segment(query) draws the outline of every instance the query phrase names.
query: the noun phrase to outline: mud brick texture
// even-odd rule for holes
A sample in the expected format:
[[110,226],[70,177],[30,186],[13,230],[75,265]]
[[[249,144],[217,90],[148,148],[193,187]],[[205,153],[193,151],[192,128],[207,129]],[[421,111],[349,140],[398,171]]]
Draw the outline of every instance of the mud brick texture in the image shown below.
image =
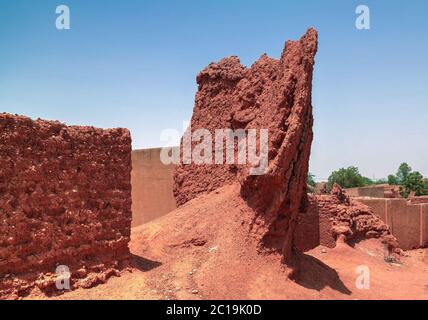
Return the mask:
[[89,265],[93,262],[119,261],[129,255],[128,243],[130,239],[131,215],[131,186],[130,182],[131,162],[131,139],[129,131],[125,129],[112,129],[104,130],[91,127],[67,126],[57,121],[32,120],[26,117],[2,113],[0,117],[0,278],[6,274],[17,274],[37,271],[44,272],[55,272],[55,266],[60,264],[76,268]]

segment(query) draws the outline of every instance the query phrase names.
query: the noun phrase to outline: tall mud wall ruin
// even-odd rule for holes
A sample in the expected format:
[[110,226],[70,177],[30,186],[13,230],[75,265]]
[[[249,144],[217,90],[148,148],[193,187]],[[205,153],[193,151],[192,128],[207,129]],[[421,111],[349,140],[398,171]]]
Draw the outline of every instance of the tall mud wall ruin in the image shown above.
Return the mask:
[[203,128],[209,130],[214,137],[215,130],[228,128],[233,130],[268,129],[268,155],[269,165],[265,175],[250,175],[249,171],[251,166],[247,164],[215,165],[182,164],[176,168],[174,194],[179,206],[204,193],[210,192],[224,185],[239,181],[241,185],[241,195],[257,213],[253,224],[254,232],[261,236],[263,247],[275,250],[282,250],[285,258],[289,256],[291,252],[294,230],[298,214],[302,211],[306,202],[306,183],[312,136],[312,126],[313,122],[311,94],[314,60],[317,49],[317,32],[310,28],[299,41],[288,41],[279,60],[264,55],[249,68],[243,67],[237,57],[226,58],[217,63],[212,63],[197,76],[198,89],[190,128],[191,132]]
[[[279,61],[264,55],[249,68],[242,66],[237,57],[226,58],[217,63],[212,63],[197,76],[198,89],[191,123],[181,142],[181,155],[183,159],[187,140],[197,129],[207,129],[214,138],[218,129],[246,130],[247,134],[250,129],[268,129],[268,170],[262,175],[250,175],[251,164],[238,164],[239,142],[235,141],[231,147],[235,153],[235,164],[209,164],[181,163],[176,169],[174,179],[174,195],[179,206],[202,194],[211,192],[227,184],[240,182],[240,194],[255,213],[250,229],[259,241],[261,248],[281,253],[285,263],[294,265],[293,250],[305,251],[320,245],[335,246],[336,241],[350,242],[372,237],[381,238],[391,251],[397,247],[396,239],[390,235],[390,229],[368,207],[349,199],[337,185],[332,195],[307,197],[307,180],[309,159],[313,134],[312,130],[313,120],[311,95],[314,60],[317,49],[317,32],[310,28],[300,40],[287,42]],[[219,146],[214,145],[210,151],[214,156]],[[223,155],[227,153],[229,147],[223,144],[222,151]],[[259,140],[257,146],[258,153],[262,149]],[[199,143],[192,140],[192,149]]]
[[72,274],[72,288],[81,286],[86,287],[102,282],[116,271],[129,257],[128,243],[130,239],[131,215],[131,140],[129,131],[125,129],[114,129],[104,130],[91,127],[68,127],[59,122],[38,120],[34,121],[25,117],[0,113],[0,297],[5,295],[18,296],[24,295],[34,288],[50,292],[55,286],[55,270],[57,265],[66,265]]

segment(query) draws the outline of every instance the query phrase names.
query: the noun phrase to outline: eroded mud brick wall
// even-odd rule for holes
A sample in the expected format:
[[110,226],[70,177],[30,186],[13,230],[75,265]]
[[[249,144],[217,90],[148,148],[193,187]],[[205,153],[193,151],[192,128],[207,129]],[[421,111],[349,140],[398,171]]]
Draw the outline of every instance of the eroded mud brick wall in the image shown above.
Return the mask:
[[[306,198],[306,183],[312,136],[312,76],[318,42],[316,30],[310,29],[298,41],[287,41],[279,60],[263,55],[249,68],[243,67],[237,57],[224,58],[219,63],[211,63],[197,76],[198,90],[196,95],[190,130],[207,129],[214,137],[216,129],[248,130],[252,129],[268,131],[268,167],[266,173],[258,176],[250,174],[251,165],[214,165],[182,164],[177,166],[174,177],[174,195],[179,206],[202,194],[210,192],[222,186],[239,181],[241,185],[241,194],[249,204],[257,213],[257,235],[263,234],[262,245],[271,249],[281,249],[286,257],[290,255],[297,216],[303,209]],[[213,154],[217,151],[213,145]]]
[[383,239],[390,234],[390,228],[376,215],[370,207],[350,197],[338,186],[335,185],[330,195],[309,195],[307,210],[300,214],[296,230],[295,245],[302,252],[306,251],[321,245],[332,248],[336,246],[336,240],[341,237],[350,244],[369,238],[379,238]]
[[0,275],[25,273],[39,270],[53,272],[57,264],[72,266],[88,264],[92,261],[119,260],[129,255],[128,244],[130,237],[131,215],[131,186],[130,182],[131,162],[131,140],[129,131],[125,129],[114,129],[104,130],[91,127],[68,127],[59,122],[38,120],[34,121],[26,117],[0,114]]

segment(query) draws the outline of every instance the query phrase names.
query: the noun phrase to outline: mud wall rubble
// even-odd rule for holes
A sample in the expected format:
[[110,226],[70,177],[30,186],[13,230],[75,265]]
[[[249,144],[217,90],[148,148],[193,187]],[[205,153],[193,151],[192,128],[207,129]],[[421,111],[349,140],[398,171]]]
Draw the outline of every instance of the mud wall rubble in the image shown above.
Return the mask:
[[393,249],[399,245],[391,234],[391,229],[380,217],[376,215],[372,208],[356,199],[350,197],[336,184],[332,190],[331,194],[325,195],[309,195],[307,210],[300,215],[296,230],[295,245],[298,250],[303,252],[321,245],[332,248],[336,246],[337,240],[351,244],[367,238],[380,238],[385,244],[390,244]]

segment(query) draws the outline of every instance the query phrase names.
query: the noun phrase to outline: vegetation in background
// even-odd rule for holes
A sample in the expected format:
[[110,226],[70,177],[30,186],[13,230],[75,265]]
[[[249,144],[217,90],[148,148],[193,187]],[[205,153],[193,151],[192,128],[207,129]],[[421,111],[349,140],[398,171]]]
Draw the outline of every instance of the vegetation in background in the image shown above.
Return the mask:
[[309,172],[308,174],[307,183],[309,186],[314,187],[315,187],[316,184],[315,179],[315,175]]
[[395,175],[391,174],[390,174],[387,179],[388,184],[391,185],[397,185],[399,184],[398,181],[397,177]]
[[360,187],[369,185],[373,185],[375,183],[371,179],[363,176],[359,173],[359,169],[355,166],[351,166],[347,168],[342,168],[334,172],[329,176],[327,186],[330,191],[335,182],[343,188],[349,188]]
[[[400,194],[406,198],[413,192],[416,196],[428,195],[428,179],[424,179],[421,173],[417,171],[412,171],[412,168],[406,163],[402,163],[399,167],[395,175],[391,174],[385,179],[373,180],[360,174],[358,168],[354,166],[351,166],[347,168],[343,168],[332,172],[328,179],[327,187],[330,191],[335,182],[343,188],[348,188],[361,187],[379,184],[400,185]],[[315,186],[314,175],[309,172],[308,179],[308,185]]]
[[409,175],[412,171],[412,168],[406,163],[402,163],[399,167],[398,172],[397,170],[396,176],[398,183],[401,184],[405,182]]
[[388,183],[392,185],[400,185],[400,194],[406,199],[413,191],[416,196],[428,195],[428,180],[425,180],[420,172],[416,171],[412,171],[412,168],[406,163],[402,163],[397,171],[396,175],[392,175],[392,174],[388,176]]
[[309,172],[308,174],[307,181],[307,192],[312,193],[314,193],[316,184],[315,179],[315,175]]

